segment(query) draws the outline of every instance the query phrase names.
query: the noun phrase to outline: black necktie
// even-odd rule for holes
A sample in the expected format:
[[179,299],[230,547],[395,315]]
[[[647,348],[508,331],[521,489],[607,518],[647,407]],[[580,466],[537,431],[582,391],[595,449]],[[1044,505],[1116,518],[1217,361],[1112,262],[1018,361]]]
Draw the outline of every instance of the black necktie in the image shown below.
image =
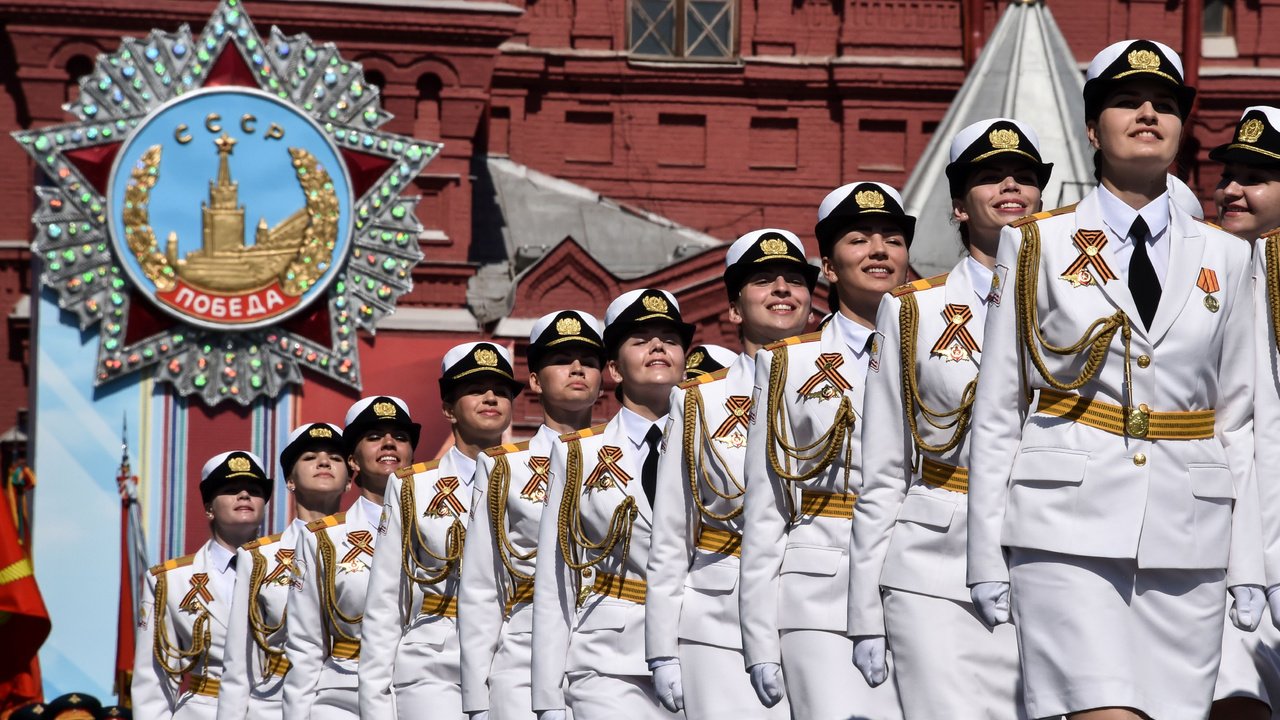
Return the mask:
[[233,572],[236,570],[238,557],[237,555],[233,555],[230,560],[228,564],[228,570]]
[[658,462],[660,453],[659,446],[662,436],[662,432],[657,425],[652,425],[644,438],[649,450],[642,467],[642,488],[652,508],[655,499]]
[[1149,329],[1160,300],[1162,289],[1148,253],[1147,240],[1149,233],[1148,226],[1140,215],[1135,220],[1128,234],[1135,245],[1128,270],[1128,284],[1144,326]]

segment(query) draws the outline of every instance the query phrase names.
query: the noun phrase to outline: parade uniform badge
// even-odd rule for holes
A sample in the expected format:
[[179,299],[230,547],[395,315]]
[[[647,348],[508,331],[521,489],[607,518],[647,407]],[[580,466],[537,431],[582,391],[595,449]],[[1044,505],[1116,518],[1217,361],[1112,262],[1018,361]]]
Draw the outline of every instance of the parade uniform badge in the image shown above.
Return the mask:
[[1059,277],[1071,283],[1072,287],[1084,287],[1117,279],[1117,277],[1109,267],[1102,255],[1102,249],[1109,243],[1104,231],[1079,229],[1073,236],[1073,242],[1081,254]]
[[364,571],[369,567],[362,558],[365,554],[372,559],[373,553],[373,534],[365,529],[347,533],[347,542],[351,547],[337,564],[338,569],[348,573],[356,573]]
[[1210,268],[1201,268],[1197,281],[1197,287],[1205,293],[1203,300],[1204,306],[1212,313],[1217,313],[1220,309],[1220,302],[1215,294],[1221,290],[1217,278],[1216,271]]
[[424,512],[424,516],[446,517],[451,515],[457,517],[465,513],[465,507],[457,495],[457,491],[460,485],[458,477],[452,476],[439,478],[434,487],[435,495]]
[[291,580],[290,576],[293,568],[293,560],[295,553],[295,549],[281,549],[276,552],[275,557],[277,565],[263,580],[263,584],[272,584],[282,586],[286,586],[290,584]]
[[630,475],[617,464],[624,457],[621,448],[616,446],[607,445],[600,448],[598,455],[598,462],[585,482],[587,488],[597,490],[606,490],[613,487],[616,481],[624,489],[632,479]]
[[189,580],[190,588],[179,604],[181,611],[188,614],[198,614],[207,611],[205,605],[213,601],[213,596],[208,588],[209,574],[201,572],[192,574]]
[[527,501],[539,504],[545,504],[547,491],[550,475],[550,458],[543,456],[530,456],[528,460],[527,465],[532,474],[530,479],[522,489],[519,496]]
[[746,447],[746,432],[748,428],[753,402],[751,397],[734,395],[727,398],[725,402],[725,408],[728,416],[715,431],[712,436],[713,440],[731,448],[737,449]]
[[808,379],[796,390],[801,400],[816,399],[824,401],[840,397],[843,392],[850,389],[851,385],[838,373],[838,368],[844,364],[845,358],[841,353],[837,352],[821,354],[815,361],[818,371]]
[[972,309],[963,304],[947,304],[942,312],[947,325],[931,350],[931,356],[941,357],[948,362],[958,362],[970,359],[974,353],[980,352],[978,344],[966,327],[973,316]]

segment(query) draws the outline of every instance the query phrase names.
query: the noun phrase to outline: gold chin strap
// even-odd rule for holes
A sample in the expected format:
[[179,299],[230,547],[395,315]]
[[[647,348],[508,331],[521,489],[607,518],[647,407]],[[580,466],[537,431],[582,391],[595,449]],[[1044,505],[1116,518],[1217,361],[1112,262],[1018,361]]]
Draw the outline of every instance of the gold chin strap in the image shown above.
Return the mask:
[[[507,530],[507,498],[510,487],[510,465],[506,455],[500,455],[495,460],[495,464],[489,479],[489,490],[488,507],[492,531],[496,540],[495,547],[497,554],[510,576],[512,590],[522,583],[531,583],[534,575],[523,573],[515,565],[516,561],[525,562],[533,560],[537,554],[537,547],[525,554],[520,553],[511,542]],[[504,604],[511,605],[513,597],[509,595]]]
[[[732,502],[741,499],[746,489],[732,473],[712,440],[712,433],[707,426],[701,392],[698,386],[686,389],[683,411],[682,446],[693,501],[702,516],[719,521],[730,521],[743,513],[743,505],[739,503],[727,513],[716,513],[703,501],[698,478],[703,475],[704,480],[702,484],[718,498]],[[706,448],[710,450],[717,464],[725,473],[734,486],[734,492],[722,492],[711,480],[709,474],[699,470],[710,465],[703,462]],[[703,438],[704,442],[698,443],[699,437]]]
[[255,643],[264,653],[263,671],[264,679],[271,677],[269,668],[273,659],[284,657],[284,647],[272,648],[267,639],[284,627],[288,611],[283,613],[280,622],[274,626],[269,624],[263,616],[259,595],[266,575],[266,559],[262,554],[260,549],[255,547],[251,550],[252,564],[248,597],[250,598],[248,617],[250,631]]
[[[1095,378],[1117,331],[1121,333],[1124,346],[1124,384],[1126,396],[1132,398],[1131,373],[1130,369],[1131,323],[1126,314],[1119,309],[1110,317],[1096,319],[1075,343],[1069,346],[1059,347],[1048,343],[1042,336],[1038,320],[1037,297],[1040,256],[1040,236],[1037,222],[1029,222],[1021,226],[1022,242],[1017,259],[1016,280],[1016,310],[1019,336],[1022,349],[1030,358],[1038,373],[1050,387],[1064,392],[1077,390]],[[1042,345],[1049,352],[1059,356],[1079,355],[1087,349],[1088,353],[1079,375],[1073,380],[1063,380],[1054,376],[1047,367],[1039,349]],[[1028,403],[1032,397],[1032,390],[1024,374],[1023,387]]]
[[322,568],[316,574],[321,597],[321,604],[324,608],[328,635],[335,647],[340,643],[359,644],[359,637],[347,634],[342,627],[342,623],[359,626],[363,621],[363,613],[349,616],[342,612],[336,596],[336,581],[337,563],[336,552],[326,529],[315,533],[317,540],[317,547]]
[[167,613],[167,580],[166,573],[162,572],[157,577],[154,601],[153,655],[161,669],[173,682],[180,682],[182,677],[205,663],[208,650],[211,644],[211,632],[209,628],[209,612],[203,609],[196,617],[192,630],[192,645],[188,650],[184,650],[172,643],[169,636],[165,621]]
[[[831,425],[825,433],[808,445],[791,445],[787,439],[787,421],[784,397],[788,360],[787,345],[773,348],[765,417],[767,452],[770,468],[782,480],[793,484],[807,481],[816,477],[828,468],[843,447],[844,453],[844,490],[848,492],[852,461],[852,433],[857,420],[849,396],[842,394],[840,404]],[[793,460],[797,466],[808,461],[815,462],[809,470],[790,472]],[[796,517],[792,493],[786,492],[792,518]],[[779,449],[785,457],[785,465],[779,460]]]
[[[918,451],[940,454],[955,448],[962,440],[969,424],[976,390],[977,375],[964,387],[959,406],[949,411],[934,410],[925,403],[919,392],[916,357],[919,311],[917,302],[912,294],[902,295],[899,319],[900,324],[901,384],[906,416],[914,444]],[[921,436],[918,428],[917,413],[931,426],[940,430],[955,428],[950,438],[936,445],[927,443]]]
[[[566,484],[557,517],[557,532],[560,549],[566,565],[575,572],[579,587],[578,604],[582,604],[591,591],[591,587],[582,587],[581,572],[599,564],[610,555],[618,544],[622,546],[619,567],[624,569],[628,558],[634,520],[638,514],[634,498],[629,494],[614,508],[606,536],[597,541],[588,537],[581,523],[580,500],[583,489],[583,464],[580,440],[576,439],[567,443]],[[593,557],[584,557],[591,551],[598,551]]]
[[1280,266],[1280,230],[1265,236],[1265,243],[1264,248],[1266,264],[1266,292],[1267,306],[1271,321],[1274,341],[1280,348]]
[[[433,585],[443,581],[456,572],[460,564],[465,538],[465,527],[459,518],[455,517],[446,534],[444,555],[437,555],[431,550],[417,522],[414,482],[412,476],[406,479],[401,487],[400,497],[402,552],[402,567],[405,577],[421,586]],[[416,616],[412,602],[412,593],[407,593],[404,617],[406,625]],[[420,548],[426,555],[440,564],[432,568],[419,560],[415,548]]]

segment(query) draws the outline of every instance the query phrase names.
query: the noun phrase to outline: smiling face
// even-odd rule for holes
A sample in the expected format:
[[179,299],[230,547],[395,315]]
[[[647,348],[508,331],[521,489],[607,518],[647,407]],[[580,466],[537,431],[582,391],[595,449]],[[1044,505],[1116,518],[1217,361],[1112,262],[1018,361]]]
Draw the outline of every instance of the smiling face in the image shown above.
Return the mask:
[[579,412],[590,408],[599,397],[603,378],[600,358],[582,347],[552,351],[544,356],[542,367],[530,373],[529,384],[532,391],[540,397],[543,404],[569,412]]
[[243,534],[244,530],[256,528],[261,524],[266,500],[262,490],[258,485],[247,480],[235,480],[222,486],[205,509],[219,535],[234,535]]
[[510,387],[498,378],[481,378],[461,384],[453,391],[453,401],[443,403],[442,410],[445,416],[464,440],[483,448],[498,444],[511,419],[512,393]]
[[1246,240],[1252,241],[1269,231],[1280,227],[1280,165],[1266,166],[1256,166],[1237,163],[1227,163],[1224,168],[1222,178],[1214,192],[1214,199],[1218,212],[1218,223],[1226,230]]
[[685,353],[680,335],[674,327],[665,322],[645,324],[637,328],[619,342],[615,358],[606,363],[613,381],[624,384],[624,392],[633,396],[648,395],[665,387],[667,391],[683,379]]
[[756,345],[764,345],[802,332],[810,313],[810,292],[804,274],[796,269],[766,268],[747,276],[741,288],[738,299],[731,303],[729,313],[730,322],[740,326],[745,340]]
[[1024,216],[1039,211],[1041,195],[1035,170],[1029,162],[1015,159],[1003,159],[985,163],[970,171],[963,196],[953,200],[953,216],[957,222],[968,223],[970,241],[986,245],[997,241],[1003,227]]
[[348,467],[352,476],[364,487],[376,494],[384,493],[388,477],[397,470],[412,463],[413,450],[409,431],[389,424],[374,426],[359,439],[348,461]]
[[875,309],[884,294],[906,281],[907,267],[907,249],[903,232],[897,223],[887,218],[864,216],[857,219],[831,247],[829,256],[823,257],[823,274],[837,287],[842,306],[847,306],[874,321]]
[[1120,172],[1160,178],[1162,183],[1167,168],[1175,159],[1183,125],[1176,96],[1172,90],[1162,82],[1148,78],[1139,78],[1124,82],[1110,92],[1103,104],[1103,108],[1096,119],[1087,121],[1087,133],[1092,146],[1102,153],[1102,172],[1104,176]]

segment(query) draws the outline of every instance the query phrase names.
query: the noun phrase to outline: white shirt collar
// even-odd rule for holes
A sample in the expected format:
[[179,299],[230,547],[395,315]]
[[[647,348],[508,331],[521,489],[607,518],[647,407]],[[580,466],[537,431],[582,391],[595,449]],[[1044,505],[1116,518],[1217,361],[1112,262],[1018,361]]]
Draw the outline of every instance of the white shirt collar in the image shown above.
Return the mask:
[[371,501],[363,495],[358,496],[354,505],[359,507],[361,513],[368,524],[376,528],[380,520],[383,508]]
[[225,573],[230,569],[229,566],[231,562],[235,557],[235,553],[229,550],[219,543],[215,541],[211,543],[210,554],[210,560],[215,570],[220,574]]
[[545,424],[542,424],[531,440],[530,445],[531,450],[535,446],[552,446],[559,438],[560,434]]
[[451,461],[458,477],[462,482],[468,485],[472,484],[476,465],[476,461],[463,453],[455,446],[451,446],[448,452],[451,458]]
[[985,266],[970,255],[966,259],[966,267],[971,284],[982,305],[986,305],[991,295],[991,288],[993,276],[993,271]]
[[619,412],[624,431],[635,448],[640,449],[645,443],[645,438],[651,427],[657,427],[661,432],[666,419],[665,415],[655,421],[648,420],[623,406]]
[[1127,244],[1129,232],[1136,218],[1141,215],[1146,223],[1151,237],[1153,241],[1159,240],[1167,228],[1170,220],[1169,197],[1167,192],[1156,198],[1139,210],[1134,209],[1119,199],[1100,183],[1098,187],[1099,206],[1103,220],[1123,244]]
[[867,352],[868,341],[875,331],[856,322],[837,311],[833,320],[836,324],[847,346],[855,355],[860,357]]

